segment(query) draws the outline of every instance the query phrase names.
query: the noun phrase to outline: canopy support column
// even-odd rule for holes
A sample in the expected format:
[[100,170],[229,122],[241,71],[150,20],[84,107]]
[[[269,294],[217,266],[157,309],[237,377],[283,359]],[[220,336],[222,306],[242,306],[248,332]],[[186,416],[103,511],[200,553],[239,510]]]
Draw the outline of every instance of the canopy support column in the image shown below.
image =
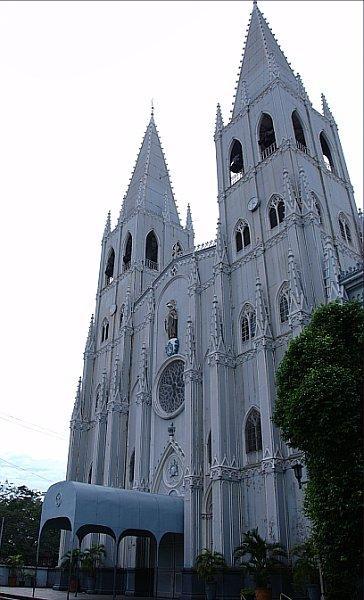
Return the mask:
[[117,569],[118,560],[119,546],[120,540],[116,538],[115,537],[114,552],[114,561],[113,582],[113,600],[116,600],[117,592],[116,594],[116,589]]

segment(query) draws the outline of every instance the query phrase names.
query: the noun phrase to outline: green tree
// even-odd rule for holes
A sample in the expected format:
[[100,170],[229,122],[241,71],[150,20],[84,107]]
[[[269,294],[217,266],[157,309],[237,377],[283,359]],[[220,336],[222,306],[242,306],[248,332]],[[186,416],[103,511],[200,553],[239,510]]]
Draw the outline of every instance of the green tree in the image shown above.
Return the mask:
[[[43,498],[43,494],[23,486],[16,487],[7,483],[0,483],[0,521],[4,516],[4,528],[0,554],[0,560],[6,561],[9,556],[20,555],[26,565],[34,565],[36,560],[37,543]],[[42,535],[40,559],[40,563],[50,566],[57,564],[60,534],[49,529]]]
[[277,399],[273,421],[282,429],[283,438],[289,445],[303,451],[309,476],[305,497],[305,507],[313,528],[313,540],[321,561],[329,600],[360,597],[359,587],[362,565],[362,513],[363,497],[362,492],[363,444],[362,425],[363,387],[364,323],[364,310],[358,302],[353,301],[345,304],[333,303],[320,307],[314,312],[311,322],[298,337],[291,342],[277,372]]

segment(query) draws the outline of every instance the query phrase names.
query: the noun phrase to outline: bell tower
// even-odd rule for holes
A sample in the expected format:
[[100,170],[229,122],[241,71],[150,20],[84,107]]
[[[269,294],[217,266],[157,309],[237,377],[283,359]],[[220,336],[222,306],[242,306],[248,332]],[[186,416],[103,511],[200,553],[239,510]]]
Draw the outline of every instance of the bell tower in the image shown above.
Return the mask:
[[[234,263],[256,246],[266,242],[287,224],[289,243],[294,254],[307,255],[307,266],[320,257],[324,260],[325,238],[329,236],[340,268],[345,271],[357,258],[360,248],[358,219],[351,185],[335,121],[326,99],[322,95],[322,114],[313,108],[299,74],[294,73],[256,2],[254,2],[244,48],[230,122],[224,125],[220,104],[217,108],[215,135],[217,163],[219,215],[223,233],[226,239],[229,262]],[[323,284],[316,281],[309,293],[313,305],[322,298]],[[306,250],[303,229],[312,242],[312,223],[317,223],[316,240]],[[295,221],[295,235],[288,232],[291,221]],[[303,219],[310,213],[310,227]],[[347,225],[349,236],[344,234]]]

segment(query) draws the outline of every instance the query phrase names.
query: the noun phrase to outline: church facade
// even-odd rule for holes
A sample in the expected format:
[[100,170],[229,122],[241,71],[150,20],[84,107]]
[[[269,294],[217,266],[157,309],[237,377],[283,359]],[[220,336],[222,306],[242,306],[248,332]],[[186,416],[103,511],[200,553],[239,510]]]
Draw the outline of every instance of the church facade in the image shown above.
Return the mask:
[[109,214],[103,235],[95,314],[91,319],[84,355],[84,367],[72,415],[67,480],[182,497],[184,502],[184,568],[192,567],[197,554],[205,547],[222,552],[230,565],[242,533],[257,526],[262,537],[291,547],[305,539],[307,526],[302,511],[302,495],[291,467],[303,460],[297,452],[284,444],[271,419],[275,400],[275,372],[290,340],[301,332],[315,307],[346,295],[339,277],[354,268],[361,259],[360,222],[335,120],[323,96],[321,113],[313,108],[300,76],[294,74],[257,4],[253,5],[231,119],[225,125],[218,105],[214,138],[216,147],[219,216],[215,242],[195,247],[192,216],[189,208],[184,226],[180,221],[153,113],[147,128],[116,226],[112,228]]

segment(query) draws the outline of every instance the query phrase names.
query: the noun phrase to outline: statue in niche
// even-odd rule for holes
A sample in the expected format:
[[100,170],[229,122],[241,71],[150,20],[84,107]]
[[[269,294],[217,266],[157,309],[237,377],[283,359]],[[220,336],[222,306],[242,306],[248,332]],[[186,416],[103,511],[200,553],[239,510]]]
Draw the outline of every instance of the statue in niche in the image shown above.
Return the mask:
[[177,462],[175,458],[174,458],[173,462],[170,464],[169,469],[169,474],[171,478],[173,478],[178,477],[179,473],[178,463]]
[[165,330],[167,334],[169,340],[172,339],[176,339],[178,336],[178,315],[176,307],[176,303],[173,299],[167,303],[168,313],[165,319]]

